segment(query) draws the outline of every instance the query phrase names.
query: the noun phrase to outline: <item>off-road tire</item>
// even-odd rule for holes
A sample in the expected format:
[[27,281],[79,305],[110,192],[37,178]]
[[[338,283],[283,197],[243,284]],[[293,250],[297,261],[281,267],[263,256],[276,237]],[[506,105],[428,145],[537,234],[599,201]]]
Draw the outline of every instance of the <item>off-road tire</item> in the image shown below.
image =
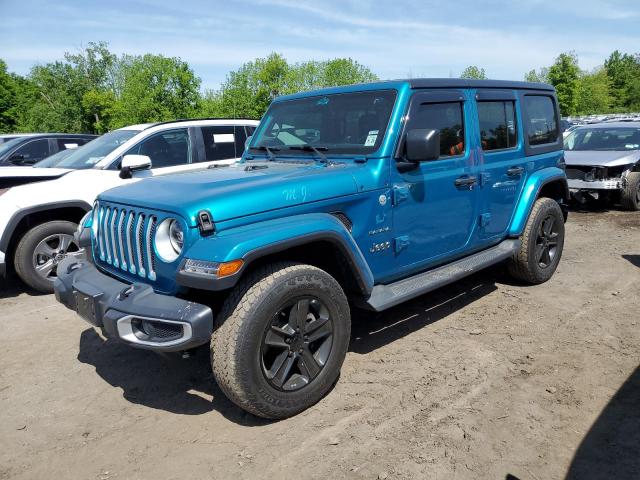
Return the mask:
[[34,250],[39,243],[50,235],[61,234],[66,234],[73,235],[77,228],[77,224],[67,221],[51,221],[36,226],[27,231],[20,240],[16,248],[14,256],[14,267],[20,279],[30,287],[42,293],[53,293],[53,282],[42,278],[36,271],[33,264],[33,254]]
[[[556,269],[561,257],[564,243],[564,219],[562,210],[555,200],[548,198],[539,198],[535,202],[528,219],[523,232],[520,237],[521,243],[520,249],[508,263],[508,269],[510,274],[517,279],[532,285],[544,283],[551,278]],[[550,216],[553,217],[559,230],[557,240],[556,254],[547,267],[541,267],[535,256],[536,245],[542,222]]]
[[[211,343],[211,358],[213,373],[218,384],[227,397],[241,408],[257,416],[269,419],[280,419],[292,416],[314,405],[328,393],[337,380],[349,343],[351,323],[348,301],[339,283],[325,271],[310,265],[285,262],[280,262],[260,267],[242,279],[226,299],[218,316]],[[271,385],[263,372],[261,352],[263,337],[283,302],[310,294],[320,299],[329,310],[333,323],[333,339],[330,353],[320,373],[307,385],[300,390],[288,392],[278,390]]]
[[625,210],[636,211],[640,210],[640,172],[630,172],[627,177],[625,186],[621,193],[621,204]]

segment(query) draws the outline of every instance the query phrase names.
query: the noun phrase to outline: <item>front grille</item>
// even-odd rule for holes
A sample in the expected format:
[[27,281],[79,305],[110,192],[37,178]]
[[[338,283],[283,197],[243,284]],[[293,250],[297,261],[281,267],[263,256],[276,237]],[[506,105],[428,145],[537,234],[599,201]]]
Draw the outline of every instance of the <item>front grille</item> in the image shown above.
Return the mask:
[[156,216],[143,213],[132,209],[96,204],[95,208],[98,212],[98,222],[97,235],[93,242],[97,247],[96,256],[103,262],[117,269],[151,280],[156,280],[155,256],[153,248],[153,238],[158,220]]

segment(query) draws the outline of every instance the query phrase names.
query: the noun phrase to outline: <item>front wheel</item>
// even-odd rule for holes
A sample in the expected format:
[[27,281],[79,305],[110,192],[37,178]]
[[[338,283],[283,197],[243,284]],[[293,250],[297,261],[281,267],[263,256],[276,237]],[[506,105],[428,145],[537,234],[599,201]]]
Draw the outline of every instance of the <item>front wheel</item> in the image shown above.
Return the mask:
[[309,265],[290,263],[278,263],[265,266],[248,275],[232,292],[224,304],[219,316],[220,322],[212,336],[211,357],[214,375],[223,392],[236,404],[254,415],[271,419],[287,418],[312,406],[326,395],[337,379],[348,348],[350,333],[350,314],[347,298],[337,281],[325,271]]
[[640,210],[640,172],[632,172],[627,175],[625,186],[621,193],[621,201],[622,205],[626,210],[635,211]]
[[17,245],[14,258],[14,266],[19,277],[28,285],[34,289],[43,293],[52,293],[54,282],[57,277],[57,267],[60,261],[68,256],[77,256],[82,253],[74,238],[77,224],[67,221],[51,221],[36,226],[29,230],[22,238]]
[[563,213],[558,203],[551,198],[539,198],[535,202],[524,230],[520,238],[521,245],[519,250],[510,261],[508,267],[512,276],[527,283],[534,284],[543,283],[550,279],[557,267],[563,250],[565,230]]

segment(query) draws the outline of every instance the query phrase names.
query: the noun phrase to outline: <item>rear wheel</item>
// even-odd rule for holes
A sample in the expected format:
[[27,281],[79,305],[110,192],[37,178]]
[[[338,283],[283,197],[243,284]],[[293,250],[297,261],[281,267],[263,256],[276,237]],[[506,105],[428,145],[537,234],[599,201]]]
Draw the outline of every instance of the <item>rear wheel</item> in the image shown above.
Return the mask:
[[621,204],[626,210],[635,211],[640,210],[640,172],[630,172],[627,177],[625,186],[621,193]]
[[350,333],[350,314],[347,299],[338,282],[326,272],[310,265],[287,263],[279,263],[264,267],[251,274],[236,287],[225,303],[219,317],[221,322],[212,336],[211,351],[213,372],[221,389],[238,406],[260,417],[275,419],[290,417],[313,405],[326,395],[336,381],[347,350]]
[[17,246],[14,258],[14,266],[19,277],[32,288],[43,293],[53,293],[53,282],[57,277],[57,267],[60,261],[70,255],[80,256],[81,252],[73,237],[78,225],[68,221],[50,221],[32,228],[22,237]]
[[564,219],[562,211],[557,202],[549,198],[538,198],[533,207],[523,233],[520,238],[521,245],[519,250],[509,263],[509,271],[515,278],[531,284],[539,284],[548,281],[555,271],[562,255],[564,240]]

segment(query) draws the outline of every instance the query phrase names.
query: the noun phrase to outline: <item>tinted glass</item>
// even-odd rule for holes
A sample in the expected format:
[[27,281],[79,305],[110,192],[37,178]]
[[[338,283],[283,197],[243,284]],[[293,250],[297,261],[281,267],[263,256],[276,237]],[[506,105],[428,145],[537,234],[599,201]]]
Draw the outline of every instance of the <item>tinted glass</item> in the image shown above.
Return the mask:
[[49,155],[49,144],[47,139],[40,139],[31,141],[16,150],[11,156],[13,157],[22,156],[22,162],[24,163],[31,164],[43,159]]
[[598,151],[615,151],[640,150],[640,128],[580,128],[570,133],[565,140],[564,145],[564,150],[577,151],[583,151],[587,150]]
[[247,134],[244,126],[235,126],[235,143],[236,157],[240,157],[244,151],[245,147],[245,143],[247,138]]
[[135,154],[148,156],[151,160],[152,164],[152,168],[160,168],[188,164],[190,157],[190,147],[188,129],[177,129],[155,134],[147,138],[135,146],[123,155]]
[[58,148],[59,150],[72,149],[76,148],[84,144],[85,142],[84,140],[80,139],[57,139]]
[[[327,154],[365,154],[373,152],[379,148],[384,137],[396,96],[395,90],[376,91],[338,94],[297,99],[274,103],[266,113],[260,126],[253,137],[251,147],[266,146],[280,148],[281,154],[286,154],[288,147],[308,145],[325,150]],[[295,150],[297,156],[304,153],[299,150]],[[316,154],[311,150],[310,155]]]
[[37,168],[45,168],[58,167],[59,163],[70,155],[76,151],[73,149],[67,149],[65,150],[61,150],[55,154],[52,155],[38,162],[33,166]]
[[410,123],[407,129],[432,129],[439,130],[440,134],[440,156],[450,156],[459,155],[465,152],[464,137],[463,104],[459,102],[449,102],[447,103],[424,103],[413,107],[410,118]]
[[515,146],[517,142],[516,124],[514,102],[510,101],[488,101],[478,103],[478,110],[481,141],[482,148],[486,151],[511,148]]
[[60,168],[83,169],[91,168],[97,163],[114,150],[139,133],[141,133],[137,130],[115,130],[104,135],[90,142],[86,145],[73,151],[69,156],[65,158],[55,166]]
[[212,126],[201,128],[205,149],[205,161],[212,161],[230,159],[236,158],[236,138],[234,126]]
[[538,145],[552,143],[557,141],[559,133],[554,105],[551,97],[545,96],[532,96],[526,95],[524,99],[527,118],[527,132],[530,145]]
[[11,150],[17,145],[23,142],[25,138],[23,138],[17,137],[19,138],[14,138],[5,142],[1,144],[0,145],[0,156],[5,154]]

